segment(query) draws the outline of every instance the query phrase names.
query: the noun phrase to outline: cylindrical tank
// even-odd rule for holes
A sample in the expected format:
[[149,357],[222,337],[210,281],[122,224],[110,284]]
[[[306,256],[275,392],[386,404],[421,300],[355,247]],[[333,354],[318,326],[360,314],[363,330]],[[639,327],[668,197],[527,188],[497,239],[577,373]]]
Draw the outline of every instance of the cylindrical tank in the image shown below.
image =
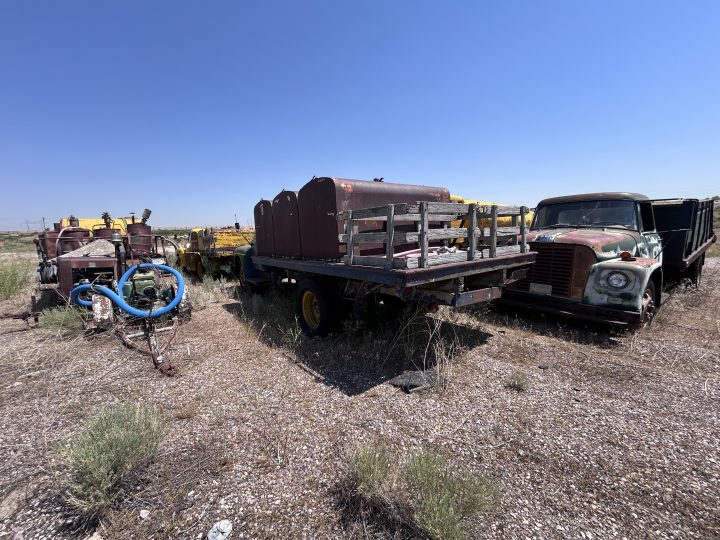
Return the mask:
[[127,233],[128,243],[132,253],[132,257],[136,257],[150,254],[152,250],[152,227],[144,223],[136,223],[127,224]]
[[[344,222],[336,221],[337,212],[401,203],[414,203],[419,201],[450,202],[450,192],[445,188],[360,180],[353,180],[323,177],[312,179],[300,189],[298,196],[300,231],[302,242],[302,257],[309,259],[340,259],[345,253],[345,245],[339,243],[338,234],[344,233]],[[364,221],[359,228],[360,232],[382,231],[385,225],[383,221]],[[384,249],[382,245],[363,244],[360,255],[382,253]],[[415,246],[395,246],[396,251],[410,249]],[[402,230],[400,225],[396,230]]]
[[283,190],[272,200],[272,217],[274,229],[274,254],[279,257],[300,258],[302,254],[297,192]]
[[72,228],[66,228],[59,232],[56,241],[56,255],[59,256],[72,251],[86,244],[90,238],[90,232],[88,229]]
[[98,228],[93,230],[93,239],[103,239],[110,240],[111,236],[116,233],[121,234],[120,229],[114,228]]
[[56,242],[58,237],[59,231],[44,231],[38,235],[38,238],[41,250],[43,253],[46,259],[52,259],[56,257]]
[[257,255],[262,256],[273,256],[275,251],[274,240],[274,229],[272,207],[271,201],[265,200],[261,200],[254,206],[255,238],[255,250]]

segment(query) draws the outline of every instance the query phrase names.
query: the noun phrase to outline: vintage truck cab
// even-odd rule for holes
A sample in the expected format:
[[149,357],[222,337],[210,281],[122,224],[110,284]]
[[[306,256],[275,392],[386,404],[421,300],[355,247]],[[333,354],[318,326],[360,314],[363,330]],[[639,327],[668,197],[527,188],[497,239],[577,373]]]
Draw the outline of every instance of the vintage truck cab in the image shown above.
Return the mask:
[[662,302],[662,294],[668,283],[686,278],[695,283],[699,282],[705,251],[716,240],[712,228],[713,200],[691,199],[649,200],[646,196],[633,193],[593,193],[545,199],[538,204],[527,238],[531,250],[537,253],[536,262],[525,279],[510,285],[504,294],[502,302],[581,318],[637,327],[648,325]]

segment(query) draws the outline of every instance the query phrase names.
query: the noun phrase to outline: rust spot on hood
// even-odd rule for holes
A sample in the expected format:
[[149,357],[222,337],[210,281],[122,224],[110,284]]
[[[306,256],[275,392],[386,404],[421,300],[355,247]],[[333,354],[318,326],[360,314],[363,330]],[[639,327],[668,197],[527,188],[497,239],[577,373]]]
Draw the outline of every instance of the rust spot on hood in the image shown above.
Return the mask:
[[595,229],[579,229],[559,228],[531,231],[527,235],[528,242],[539,242],[570,244],[583,245],[591,248],[602,258],[615,257],[618,252],[624,250],[635,253],[640,234],[635,231],[601,230]]
[[648,258],[638,257],[622,262],[627,262],[628,264],[642,267],[649,268],[658,263],[657,259],[653,258]]

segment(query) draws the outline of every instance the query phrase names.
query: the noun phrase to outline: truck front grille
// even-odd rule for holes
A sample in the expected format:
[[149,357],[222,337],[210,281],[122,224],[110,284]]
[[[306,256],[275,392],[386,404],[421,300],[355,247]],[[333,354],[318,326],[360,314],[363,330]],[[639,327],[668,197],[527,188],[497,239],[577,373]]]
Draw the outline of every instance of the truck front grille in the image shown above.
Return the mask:
[[570,297],[570,292],[575,254],[575,246],[570,244],[539,243],[529,242],[530,251],[537,252],[535,264],[530,267],[527,277],[513,284],[512,288],[524,291],[529,291],[531,283],[552,286],[551,295],[565,297]]

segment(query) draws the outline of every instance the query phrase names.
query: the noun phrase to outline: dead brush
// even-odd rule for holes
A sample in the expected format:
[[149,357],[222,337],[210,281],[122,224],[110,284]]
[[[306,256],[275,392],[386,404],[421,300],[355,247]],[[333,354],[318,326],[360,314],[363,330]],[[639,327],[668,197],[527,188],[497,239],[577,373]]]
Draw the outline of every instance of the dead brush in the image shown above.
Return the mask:
[[189,295],[194,309],[202,310],[210,304],[217,302],[224,293],[224,288],[227,282],[226,278],[214,278],[208,275],[198,282],[189,285]]

